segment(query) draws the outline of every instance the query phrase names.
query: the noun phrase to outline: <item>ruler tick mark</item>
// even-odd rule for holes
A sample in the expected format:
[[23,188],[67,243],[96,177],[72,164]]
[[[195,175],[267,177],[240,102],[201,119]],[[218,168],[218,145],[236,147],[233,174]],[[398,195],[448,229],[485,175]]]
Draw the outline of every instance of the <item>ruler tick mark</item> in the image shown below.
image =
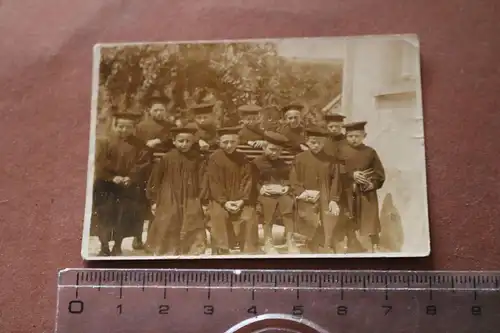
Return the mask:
[[209,272],[208,277],[208,294],[207,296],[210,301],[211,295],[211,276]]
[[122,299],[123,295],[123,276],[124,275],[120,274],[120,283],[119,294],[119,298]]
[[340,299],[343,300],[344,300],[344,286],[343,275],[340,275]]
[[78,299],[79,295],[79,289],[78,285],[79,287],[80,274],[81,273],[77,272],[76,277],[76,283],[75,294],[75,298]]
[[472,279],[473,284],[473,288],[474,292],[473,291],[474,300],[477,300],[477,289],[476,279],[475,275]]
[[255,277],[256,276],[252,275],[252,288],[251,292],[252,296],[252,301],[255,300]]

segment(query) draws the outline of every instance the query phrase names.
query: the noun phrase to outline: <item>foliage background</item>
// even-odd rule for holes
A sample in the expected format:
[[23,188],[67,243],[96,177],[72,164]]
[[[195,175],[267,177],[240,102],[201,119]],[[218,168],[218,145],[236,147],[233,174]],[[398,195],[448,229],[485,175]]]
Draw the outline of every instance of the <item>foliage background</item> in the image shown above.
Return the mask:
[[[187,110],[190,104],[209,99],[216,101],[217,121],[219,125],[231,125],[239,120],[235,109],[240,105],[253,102],[263,106],[279,108],[291,102],[299,102],[305,104],[304,117],[306,123],[316,123],[321,117],[321,109],[341,92],[342,64],[337,61],[308,61],[278,56],[276,44],[269,42],[232,43],[162,44],[142,44],[122,46],[101,47],[99,74],[98,112],[98,125],[109,124],[110,118],[113,112],[126,110],[144,112],[149,98],[154,94],[165,95],[170,101],[169,108],[175,117],[186,121],[189,117]],[[279,118],[279,114],[275,112],[270,116],[274,119]]]

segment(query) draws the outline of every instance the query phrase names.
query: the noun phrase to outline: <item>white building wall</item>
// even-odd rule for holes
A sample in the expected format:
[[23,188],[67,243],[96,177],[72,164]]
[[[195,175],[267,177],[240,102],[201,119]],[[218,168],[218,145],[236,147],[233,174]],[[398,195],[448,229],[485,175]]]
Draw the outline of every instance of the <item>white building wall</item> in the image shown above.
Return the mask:
[[368,122],[366,129],[368,133],[366,144],[376,149],[385,167],[387,179],[383,188],[378,191],[381,211],[382,233],[381,245],[393,251],[411,252],[413,254],[426,254],[429,250],[429,237],[425,164],[424,159],[423,130],[420,82],[417,40],[405,35],[405,39],[381,37],[373,39],[357,38],[346,41],[342,105],[343,113],[348,117],[348,121],[357,121],[364,120]]

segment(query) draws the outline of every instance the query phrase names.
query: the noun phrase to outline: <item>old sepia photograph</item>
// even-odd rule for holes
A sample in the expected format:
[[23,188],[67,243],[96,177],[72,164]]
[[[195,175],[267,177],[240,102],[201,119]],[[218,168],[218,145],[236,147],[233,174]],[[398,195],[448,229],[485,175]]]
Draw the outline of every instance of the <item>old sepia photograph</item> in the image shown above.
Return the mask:
[[86,204],[81,255],[87,260],[148,259],[272,258],[424,257],[430,254],[430,246],[419,48],[416,35],[381,35],[375,36],[228,40],[215,41],[101,44],[94,46],[91,120]]

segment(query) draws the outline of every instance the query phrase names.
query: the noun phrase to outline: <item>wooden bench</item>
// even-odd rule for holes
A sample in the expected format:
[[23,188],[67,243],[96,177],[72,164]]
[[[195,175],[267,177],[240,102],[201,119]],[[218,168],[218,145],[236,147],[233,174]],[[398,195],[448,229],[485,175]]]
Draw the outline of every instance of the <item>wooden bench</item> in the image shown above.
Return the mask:
[[[247,145],[240,145],[237,149],[241,152],[243,153],[251,160],[263,154],[263,150],[258,148],[253,148]],[[281,159],[288,163],[292,163],[294,158],[295,158],[295,154],[292,153],[284,150],[281,155],[280,158]],[[155,153],[154,156],[158,159],[162,157],[166,153]],[[210,154],[214,151],[209,151]]]

